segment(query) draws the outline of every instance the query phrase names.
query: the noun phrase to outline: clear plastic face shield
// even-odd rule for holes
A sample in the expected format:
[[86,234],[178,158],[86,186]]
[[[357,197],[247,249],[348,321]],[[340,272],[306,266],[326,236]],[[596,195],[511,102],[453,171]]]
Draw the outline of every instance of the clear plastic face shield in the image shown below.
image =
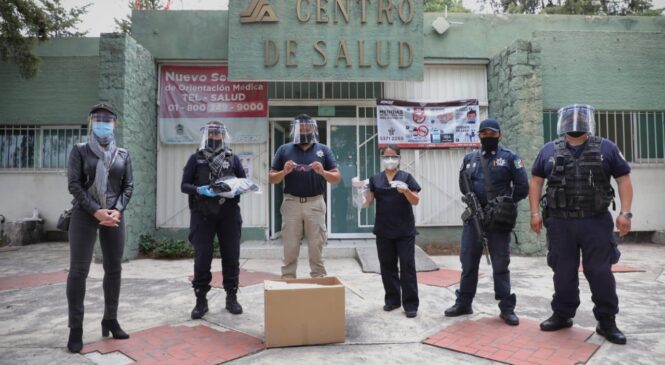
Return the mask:
[[560,137],[567,133],[576,133],[574,132],[592,134],[594,133],[595,125],[594,113],[595,109],[589,105],[574,104],[561,108],[558,112],[557,133]]
[[401,156],[395,151],[390,148],[386,148],[383,152],[381,156],[381,161],[384,169],[389,170],[394,170],[398,168],[400,164]]
[[224,124],[217,122],[207,123],[201,130],[201,140],[199,148],[201,150],[217,151],[227,149],[229,145],[231,138]]
[[307,144],[317,142],[319,137],[318,132],[317,123],[315,119],[308,117],[302,117],[294,119],[291,123],[291,129],[290,134],[293,144]]

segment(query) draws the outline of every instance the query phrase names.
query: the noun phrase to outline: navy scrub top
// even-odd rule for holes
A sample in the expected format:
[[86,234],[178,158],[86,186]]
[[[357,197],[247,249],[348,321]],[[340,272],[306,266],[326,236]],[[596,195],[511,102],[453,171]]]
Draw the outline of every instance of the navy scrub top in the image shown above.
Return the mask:
[[[373,232],[376,236],[392,239],[414,236],[418,234],[415,226],[415,219],[412,206],[404,195],[398,192],[396,188],[391,188],[385,172],[382,172],[369,178],[369,190],[374,193],[376,204],[376,214]],[[411,191],[420,192],[421,188],[412,175],[405,171],[399,170],[393,180],[405,182]]]

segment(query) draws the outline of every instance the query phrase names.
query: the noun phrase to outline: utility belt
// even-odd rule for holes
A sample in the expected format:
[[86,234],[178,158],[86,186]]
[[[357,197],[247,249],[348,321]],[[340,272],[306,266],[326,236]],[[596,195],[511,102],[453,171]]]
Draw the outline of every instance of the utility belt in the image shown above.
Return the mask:
[[205,216],[221,214],[223,207],[233,204],[238,204],[239,200],[238,198],[212,198],[199,195],[193,196],[193,201],[189,208],[192,209],[197,210]]
[[297,196],[290,194],[285,194],[284,196],[284,200],[294,200],[298,201],[302,204],[323,199],[323,194],[320,194],[315,196],[307,197],[303,197]]
[[512,197],[506,196],[501,196],[491,200],[484,208],[485,218],[484,225],[486,229],[491,230],[505,232],[510,232],[515,227],[518,213],[517,208],[517,204],[513,201]]
[[544,209],[544,218],[551,217],[561,218],[566,219],[576,219],[594,217],[604,213],[605,212],[601,212],[583,211],[581,210],[577,211],[571,211],[551,209]]

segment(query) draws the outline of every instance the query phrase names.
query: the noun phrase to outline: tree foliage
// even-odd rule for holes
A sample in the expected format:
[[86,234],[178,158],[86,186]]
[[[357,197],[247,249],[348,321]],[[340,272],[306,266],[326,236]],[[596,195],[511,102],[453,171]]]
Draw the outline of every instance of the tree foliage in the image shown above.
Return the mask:
[[500,12],[520,14],[533,14],[537,13],[550,14],[583,15],[648,15],[646,16],[660,15],[662,9],[653,9],[652,0],[483,0],[486,4],[491,6],[496,12]]
[[38,73],[40,61],[32,52],[35,41],[41,42],[53,37],[65,37],[84,36],[87,32],[81,32],[75,29],[81,21],[80,17],[86,13],[88,5],[73,8],[68,10],[63,7],[60,0],[39,0],[39,4],[33,0],[0,0],[0,58],[4,61],[11,61],[18,65],[20,74],[23,78],[32,78]]
[[445,11],[447,6],[447,11],[453,13],[470,13],[471,11],[463,6],[463,0],[425,0],[424,9],[425,12],[441,12]]
[[165,10],[165,1],[161,0],[140,0],[138,1],[129,1],[128,6],[130,10],[130,14],[124,19],[115,18],[116,28],[118,32],[125,34],[131,34],[131,25],[132,27],[131,14],[132,10]]

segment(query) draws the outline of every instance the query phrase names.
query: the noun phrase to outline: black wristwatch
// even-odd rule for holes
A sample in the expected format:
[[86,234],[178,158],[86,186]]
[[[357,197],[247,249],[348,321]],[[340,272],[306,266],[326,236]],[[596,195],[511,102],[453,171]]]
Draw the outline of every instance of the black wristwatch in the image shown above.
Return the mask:
[[620,214],[629,219],[632,219],[633,217],[633,213],[629,211],[624,211],[626,212],[621,211],[623,212],[620,212]]

